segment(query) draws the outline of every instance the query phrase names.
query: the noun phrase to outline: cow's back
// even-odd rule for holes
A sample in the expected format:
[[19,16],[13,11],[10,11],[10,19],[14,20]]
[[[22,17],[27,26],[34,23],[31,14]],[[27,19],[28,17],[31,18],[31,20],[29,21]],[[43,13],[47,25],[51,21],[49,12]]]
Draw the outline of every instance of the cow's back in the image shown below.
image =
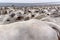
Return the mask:
[[32,19],[28,21],[20,22],[13,23],[6,25],[0,25],[0,40],[58,40],[57,35],[57,34],[53,29],[43,22],[38,20]]

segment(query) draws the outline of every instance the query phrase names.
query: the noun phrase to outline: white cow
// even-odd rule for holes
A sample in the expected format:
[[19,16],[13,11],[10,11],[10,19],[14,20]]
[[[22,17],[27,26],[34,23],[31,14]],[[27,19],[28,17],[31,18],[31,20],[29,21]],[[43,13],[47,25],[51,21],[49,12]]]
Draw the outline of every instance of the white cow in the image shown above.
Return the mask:
[[24,19],[24,11],[20,10],[16,10],[18,11],[11,12],[11,13],[6,15],[2,22],[3,24],[12,23],[18,21],[23,21]]
[[[58,40],[57,32],[49,26],[49,25],[42,21],[36,19],[32,19],[30,20],[21,22],[17,22],[9,24],[4,25],[0,25],[0,40]],[[52,26],[52,25],[51,24],[51,26]]]
[[52,13],[47,17],[45,17],[39,20],[46,21],[53,22],[58,24],[59,26],[60,24],[60,13],[56,11]]
[[41,10],[40,9],[36,7],[37,8],[31,7],[27,7],[26,11],[26,15],[27,14],[25,18],[34,19],[40,19],[44,17],[48,16],[46,12],[47,11]]

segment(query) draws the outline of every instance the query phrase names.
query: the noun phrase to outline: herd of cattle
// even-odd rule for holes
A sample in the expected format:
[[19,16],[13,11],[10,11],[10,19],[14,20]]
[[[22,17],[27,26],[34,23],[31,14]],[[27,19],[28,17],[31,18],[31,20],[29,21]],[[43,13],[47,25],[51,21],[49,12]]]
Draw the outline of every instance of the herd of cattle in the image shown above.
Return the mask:
[[60,40],[60,6],[49,6],[39,7],[35,6],[37,7],[0,7],[0,40]]

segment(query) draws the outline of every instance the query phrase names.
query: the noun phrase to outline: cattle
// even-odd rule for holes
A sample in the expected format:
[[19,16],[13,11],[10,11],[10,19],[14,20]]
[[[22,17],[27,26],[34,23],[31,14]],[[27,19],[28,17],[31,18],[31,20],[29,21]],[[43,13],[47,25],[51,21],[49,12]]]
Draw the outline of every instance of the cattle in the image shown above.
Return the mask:
[[[20,22],[22,21],[9,24],[1,25],[0,26],[0,40],[58,40],[58,35],[57,37],[58,34],[52,27],[55,27],[51,25],[51,26],[51,28],[49,23],[49,25],[45,22],[35,19],[31,19],[27,21],[24,21]],[[57,30],[59,30],[60,31],[57,27],[56,25]]]
[[18,21],[23,21],[24,19],[24,11],[20,10],[16,10],[18,11],[14,11],[9,14],[7,14],[4,18],[2,22],[3,24],[7,24],[12,23]]
[[31,19],[40,19],[47,16],[47,14],[44,10],[40,10],[39,7],[27,7],[26,10],[26,14],[27,14],[25,18],[28,18],[28,20]]
[[45,21],[52,22],[56,23],[60,25],[60,12],[58,11],[53,11],[50,15],[39,20]]
[[[42,14],[41,12],[41,15],[39,11],[41,11],[37,8],[28,8],[27,6],[26,12],[26,14],[24,10],[18,9],[15,11],[11,12],[5,16],[2,23],[5,24],[12,23],[18,21],[25,21],[31,19],[40,19],[46,16],[48,16],[44,13]],[[29,13],[29,11],[30,11],[30,12]]]

